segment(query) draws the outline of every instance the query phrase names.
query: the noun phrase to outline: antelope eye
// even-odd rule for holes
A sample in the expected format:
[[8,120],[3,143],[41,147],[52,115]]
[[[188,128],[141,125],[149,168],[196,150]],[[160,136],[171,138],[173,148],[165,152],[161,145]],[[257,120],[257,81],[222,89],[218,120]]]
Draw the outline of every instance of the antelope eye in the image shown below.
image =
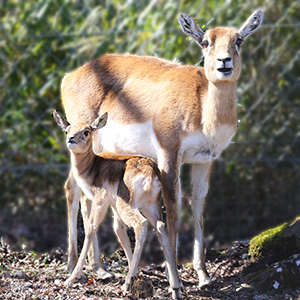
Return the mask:
[[210,43],[206,40],[205,40],[200,43],[200,44],[202,48],[207,48],[209,44]]
[[84,135],[86,138],[89,134],[89,131],[87,130],[85,132],[84,130]]
[[242,39],[238,38],[236,42],[236,45],[239,47],[242,45],[243,41]]

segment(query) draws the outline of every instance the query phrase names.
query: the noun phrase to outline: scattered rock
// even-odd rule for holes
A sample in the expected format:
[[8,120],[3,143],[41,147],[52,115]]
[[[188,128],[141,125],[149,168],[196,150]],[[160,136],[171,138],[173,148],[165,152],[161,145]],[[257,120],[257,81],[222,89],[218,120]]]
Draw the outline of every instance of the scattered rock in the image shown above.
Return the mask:
[[14,270],[11,272],[11,276],[12,278],[25,279],[27,276],[25,272],[20,270]]

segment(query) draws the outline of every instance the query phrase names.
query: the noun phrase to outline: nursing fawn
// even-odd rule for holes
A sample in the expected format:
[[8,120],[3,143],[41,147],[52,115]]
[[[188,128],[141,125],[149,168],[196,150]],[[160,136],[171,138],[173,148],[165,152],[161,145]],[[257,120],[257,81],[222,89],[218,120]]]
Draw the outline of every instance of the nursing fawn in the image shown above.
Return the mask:
[[[133,156],[110,153],[103,153],[99,155],[95,155],[92,148],[93,134],[107,123],[107,113],[95,119],[90,125],[81,123],[70,124],[55,111],[53,111],[53,116],[57,124],[66,132],[67,144],[71,154],[71,173],[74,181],[92,204],[85,230],[86,235],[80,256],[74,270],[65,285],[70,286],[81,276],[87,254],[95,234],[107,211],[108,206],[111,206],[114,214],[115,231],[127,257],[129,266],[129,272],[125,279],[124,290],[128,291],[132,278],[138,271],[138,266],[147,230],[148,220],[156,230],[165,255],[173,299],[181,299],[180,284],[176,267],[175,259],[172,253],[169,237],[164,224],[161,219],[160,197],[161,185],[160,172],[155,162],[149,158],[135,155]],[[132,226],[135,232],[136,240],[134,251],[132,252],[126,230],[126,226]],[[67,195],[74,191],[67,190]]]

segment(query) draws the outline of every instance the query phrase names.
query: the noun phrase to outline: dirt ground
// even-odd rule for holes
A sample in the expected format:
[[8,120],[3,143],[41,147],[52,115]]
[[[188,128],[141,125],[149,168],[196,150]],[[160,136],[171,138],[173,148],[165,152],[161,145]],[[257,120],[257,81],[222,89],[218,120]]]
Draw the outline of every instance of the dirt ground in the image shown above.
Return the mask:
[[[164,268],[160,265],[150,265],[141,269],[133,284],[131,293],[125,294],[121,288],[128,270],[126,259],[122,250],[118,250],[109,258],[103,258],[105,265],[109,271],[113,272],[115,276],[112,280],[106,281],[98,280],[92,273],[85,271],[81,279],[71,288],[66,288],[63,284],[70,274],[66,271],[67,255],[58,249],[50,253],[46,253],[38,257],[35,253],[28,251],[14,252],[9,250],[9,246],[2,242],[0,246],[0,299],[38,299],[42,300],[53,299],[81,299],[85,300],[108,299],[171,299],[168,290],[168,283],[164,272]],[[260,300],[271,299],[300,300],[300,282],[298,290],[281,289],[281,291],[271,291],[259,292],[252,287],[250,282],[245,282],[245,277],[249,270],[258,269],[257,265],[250,262],[248,255],[248,243],[235,242],[230,248],[219,251],[207,250],[206,265],[212,280],[211,284],[200,289],[197,285],[197,274],[190,264],[178,265],[179,274],[184,286],[183,299],[219,299],[242,300],[247,299]]]

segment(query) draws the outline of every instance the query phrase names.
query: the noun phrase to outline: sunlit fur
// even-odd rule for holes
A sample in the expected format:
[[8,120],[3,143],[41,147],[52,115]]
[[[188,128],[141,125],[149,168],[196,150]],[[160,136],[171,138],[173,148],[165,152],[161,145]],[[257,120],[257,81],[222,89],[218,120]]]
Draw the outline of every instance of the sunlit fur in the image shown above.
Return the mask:
[[[204,33],[192,17],[180,15],[179,22],[182,30],[204,48],[205,63],[204,68],[182,65],[159,58],[124,55],[108,54],[90,62],[64,77],[61,88],[63,105],[70,123],[78,121],[88,123],[104,112],[109,111],[109,121],[103,132],[95,136],[93,148],[97,153],[104,151],[114,151],[125,154],[140,154],[150,156],[157,161],[162,176],[163,196],[167,212],[167,219],[172,249],[175,256],[177,249],[177,233],[179,229],[179,218],[181,202],[179,173],[181,162],[189,162],[193,164],[192,180],[193,192],[192,203],[193,207],[195,230],[194,267],[198,273],[199,287],[210,282],[204,263],[203,230],[203,211],[205,196],[208,190],[208,180],[212,163],[229,144],[235,132],[237,124],[236,109],[236,84],[241,72],[241,46],[237,44],[239,39],[243,41],[260,26],[263,18],[263,12],[259,10],[252,14],[240,30],[220,27],[210,29]],[[208,39],[208,47],[202,44],[203,39]],[[73,201],[80,201],[75,197]]]

